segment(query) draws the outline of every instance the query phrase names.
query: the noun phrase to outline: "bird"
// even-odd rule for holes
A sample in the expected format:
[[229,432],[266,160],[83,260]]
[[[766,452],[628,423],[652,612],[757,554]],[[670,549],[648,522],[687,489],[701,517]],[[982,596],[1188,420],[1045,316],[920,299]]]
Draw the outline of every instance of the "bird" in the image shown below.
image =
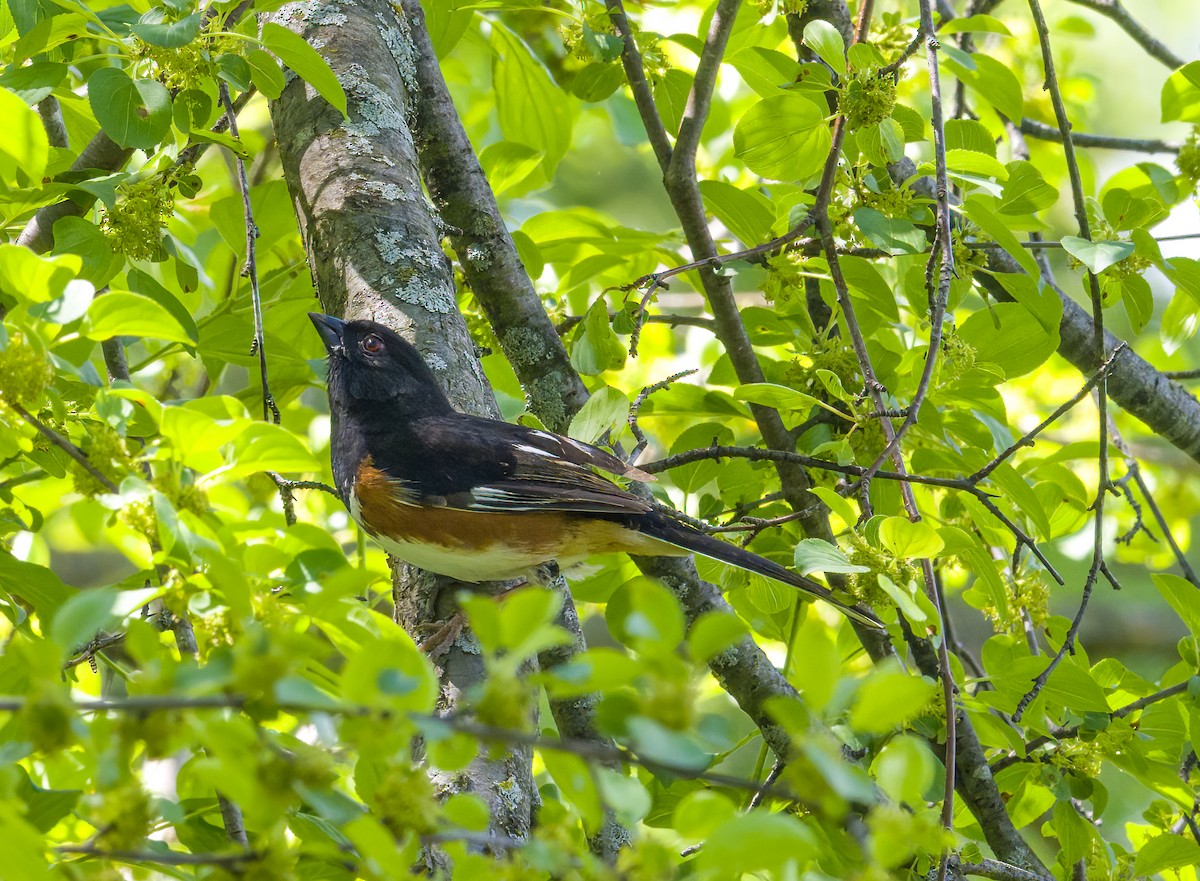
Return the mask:
[[619,552],[645,556],[698,554],[780,582],[828,603],[860,625],[881,630],[884,626],[870,610],[838,601],[825,586],[765,558],[696,529],[597,472],[641,482],[656,479],[603,449],[551,432],[456,411],[419,351],[394,330],[371,320],[345,320],[312,311],[308,314],[328,351],[328,391],[331,419],[331,458],[335,487],[354,520],[391,555],[416,567],[469,584],[534,576],[542,582],[596,554]]

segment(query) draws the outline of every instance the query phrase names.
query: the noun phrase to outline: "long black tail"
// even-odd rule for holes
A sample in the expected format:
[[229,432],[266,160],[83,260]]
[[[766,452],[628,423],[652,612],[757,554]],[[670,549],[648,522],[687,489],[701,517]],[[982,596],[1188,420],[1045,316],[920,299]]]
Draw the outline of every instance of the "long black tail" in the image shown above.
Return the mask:
[[833,598],[829,589],[812,580],[758,555],[694,529],[657,510],[641,515],[639,526],[642,532],[685,550],[788,584],[825,601],[856,622],[875,629],[883,629],[884,625],[873,613],[860,607],[847,605]]

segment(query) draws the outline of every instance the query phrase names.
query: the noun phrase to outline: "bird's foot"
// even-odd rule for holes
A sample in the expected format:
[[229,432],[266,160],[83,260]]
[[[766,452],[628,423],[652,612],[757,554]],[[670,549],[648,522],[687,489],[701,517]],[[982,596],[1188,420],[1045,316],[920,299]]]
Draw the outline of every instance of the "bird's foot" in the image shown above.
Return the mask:
[[422,640],[419,647],[431,660],[436,661],[443,657],[457,640],[467,623],[466,615],[462,610],[458,610],[448,618],[438,622],[430,622],[427,626],[430,631]]
[[530,579],[527,579],[526,583],[533,582],[543,587],[547,587],[556,580],[561,577],[561,570],[556,560],[548,560],[538,566],[532,571]]

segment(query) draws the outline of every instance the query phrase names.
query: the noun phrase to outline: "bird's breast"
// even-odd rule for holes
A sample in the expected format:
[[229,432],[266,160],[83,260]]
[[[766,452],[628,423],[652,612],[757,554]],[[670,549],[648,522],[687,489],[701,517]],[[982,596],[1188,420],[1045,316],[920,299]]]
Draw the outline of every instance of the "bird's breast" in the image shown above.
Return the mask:
[[483,512],[421,503],[405,490],[403,485],[366,461],[360,466],[346,502],[353,518],[391,555],[415,566],[469,583],[519,577],[545,562],[555,559],[564,570],[592,555],[611,552],[662,553],[659,542],[622,523],[568,512]]

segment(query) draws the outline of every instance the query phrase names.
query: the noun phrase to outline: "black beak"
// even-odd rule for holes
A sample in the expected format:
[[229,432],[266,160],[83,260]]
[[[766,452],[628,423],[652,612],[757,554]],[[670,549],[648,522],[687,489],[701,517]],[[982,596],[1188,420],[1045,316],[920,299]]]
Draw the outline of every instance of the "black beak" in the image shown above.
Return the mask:
[[320,335],[325,346],[331,355],[344,353],[344,335],[345,321],[321,313],[309,312],[308,314],[316,329]]

